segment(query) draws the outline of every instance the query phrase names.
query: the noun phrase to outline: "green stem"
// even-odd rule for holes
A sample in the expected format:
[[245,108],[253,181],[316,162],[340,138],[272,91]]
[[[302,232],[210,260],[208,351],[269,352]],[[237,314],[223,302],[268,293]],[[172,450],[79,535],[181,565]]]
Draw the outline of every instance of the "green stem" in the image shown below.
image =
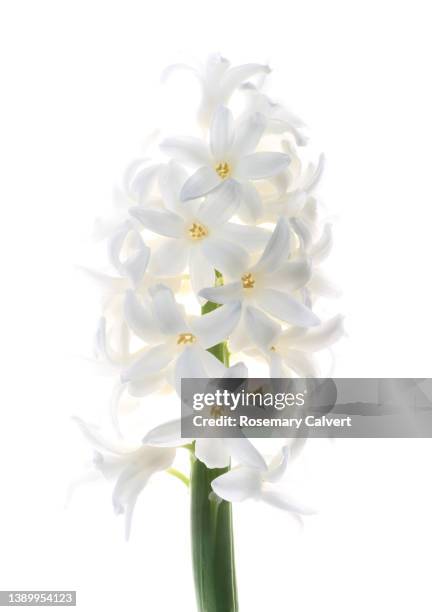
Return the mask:
[[188,486],[189,488],[190,482],[189,478],[181,472],[175,468],[170,468],[166,470],[167,473],[175,477],[185,484],[187,488]]
[[228,468],[218,469],[209,469],[203,463],[193,456],[191,475],[191,509],[192,551],[196,597],[199,612],[237,612],[238,608],[235,569],[233,532],[231,503],[218,499],[212,492],[211,483],[213,479],[226,472]]
[[[213,479],[227,472],[229,467],[221,469],[210,469],[191,453],[191,477],[190,481],[191,495],[191,519],[192,553],[194,576],[198,612],[238,612],[237,590],[236,583],[233,533],[232,512],[231,504],[216,497],[212,490],[211,483]],[[227,343],[223,342],[213,347],[208,350],[227,366],[229,365],[229,355]],[[210,312],[219,306],[211,302],[207,302],[202,308],[202,315]]]

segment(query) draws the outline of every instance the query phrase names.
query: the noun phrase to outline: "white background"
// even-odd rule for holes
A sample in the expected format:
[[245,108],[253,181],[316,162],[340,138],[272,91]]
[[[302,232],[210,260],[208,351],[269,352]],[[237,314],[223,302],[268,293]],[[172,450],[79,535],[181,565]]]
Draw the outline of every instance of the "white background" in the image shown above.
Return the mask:
[[[0,343],[3,358],[0,445],[0,589],[77,589],[82,612],[115,610],[190,611],[194,609],[189,552],[187,495],[179,481],[161,477],[141,496],[130,544],[124,544],[121,519],[112,516],[109,488],[86,487],[77,492],[68,511],[62,509],[67,485],[80,472],[88,450],[70,423],[70,414],[82,414],[93,420],[106,408],[107,391],[82,364],[79,357],[90,353],[98,299],[78,280],[73,264],[85,261],[93,218],[110,210],[112,188],[130,159],[140,154],[146,132],[160,109],[169,114],[174,96],[162,103],[158,76],[165,65],[218,50],[235,63],[269,61],[275,72],[272,89],[308,122],[318,147],[325,149],[328,164],[321,192],[329,209],[339,216],[330,268],[344,292],[339,309],[346,313],[349,338],[339,345],[337,373],[341,376],[430,376],[431,316],[430,278],[432,97],[430,81],[431,35],[428,1],[309,1],[185,1],[5,0],[0,8],[0,128],[2,307]],[[430,554],[432,543],[430,477],[432,445],[429,440],[317,442],[308,446],[296,477],[304,483],[320,514],[307,520],[303,532],[283,513],[252,503],[235,508],[240,599],[243,612],[266,610],[274,612],[415,610],[431,611]]]

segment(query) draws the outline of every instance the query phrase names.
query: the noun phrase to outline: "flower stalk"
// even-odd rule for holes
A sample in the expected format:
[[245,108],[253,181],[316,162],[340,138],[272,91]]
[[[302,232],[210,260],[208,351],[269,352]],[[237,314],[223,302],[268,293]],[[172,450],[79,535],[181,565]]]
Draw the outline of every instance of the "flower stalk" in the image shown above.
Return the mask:
[[[211,481],[229,471],[229,467],[218,469],[210,469],[191,452],[191,476],[190,480],[191,496],[191,529],[193,569],[198,612],[238,612],[238,607],[234,547],[234,540],[231,503],[217,497],[212,490]],[[227,367],[229,366],[229,354],[226,341],[207,349]],[[218,305],[208,301],[202,308],[202,315],[217,309]]]
[[198,612],[238,612],[234,551],[232,512],[231,503],[220,499],[212,491],[211,482],[216,478],[229,471],[229,468],[215,469],[209,469],[200,461],[192,455],[191,484],[191,527],[193,568]]

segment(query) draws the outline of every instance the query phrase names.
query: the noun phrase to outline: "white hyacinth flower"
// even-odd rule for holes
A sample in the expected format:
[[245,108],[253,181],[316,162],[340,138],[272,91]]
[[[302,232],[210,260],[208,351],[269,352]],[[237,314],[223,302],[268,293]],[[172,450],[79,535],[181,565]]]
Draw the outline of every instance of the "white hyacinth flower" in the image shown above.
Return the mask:
[[269,364],[269,373],[271,378],[289,378],[295,375],[306,378],[319,376],[319,369],[314,354],[328,348],[338,341],[344,334],[343,317],[338,315],[314,327],[307,329],[293,326],[285,330],[275,321],[263,316],[257,309],[250,309],[248,313],[248,321],[251,337],[255,346],[259,348]]
[[162,151],[169,156],[183,163],[197,167],[196,171],[185,183],[181,192],[181,200],[188,201],[206,195],[219,188],[228,180],[235,181],[240,188],[242,199],[240,214],[247,220],[257,220],[262,216],[263,210],[261,198],[252,182],[272,177],[282,172],[288,165],[291,159],[289,155],[279,152],[255,151],[260,141],[266,126],[265,118],[257,112],[246,117],[236,126],[230,109],[220,105],[216,110],[211,123],[208,145],[198,138],[182,137],[165,139],[161,144]]
[[180,382],[186,371],[190,377],[200,377],[203,370],[203,364],[208,364],[213,371],[223,374],[224,366],[207,349],[219,343],[229,336],[238,323],[241,309],[239,303],[233,303],[200,317],[186,315],[183,308],[175,301],[172,291],[164,285],[157,285],[151,291],[151,311],[136,299],[133,293],[128,293],[125,305],[125,316],[131,329],[141,338],[152,345],[141,350],[135,361],[122,371],[122,381],[129,384],[133,395],[139,393],[140,385],[146,383],[148,378],[159,374],[169,367],[173,368],[175,385],[179,389]]
[[[243,316],[236,339],[240,336],[244,328],[250,330],[250,326],[246,319],[251,310],[256,309],[293,325],[304,327],[311,327],[319,324],[319,318],[304,304],[291,294],[304,287],[311,278],[311,267],[307,259],[294,261],[287,260],[290,249],[289,229],[288,225],[284,219],[280,219],[263,253],[257,263],[250,267],[245,267],[239,272],[239,262],[232,260],[231,278],[237,274],[237,280],[227,282],[224,286],[206,288],[200,292],[200,296],[219,304],[241,303]],[[243,340],[236,347],[236,351],[244,344]]]
[[[266,470],[266,465],[264,459],[255,447],[242,433],[239,428],[238,432],[239,436],[231,438],[205,437],[206,432],[211,435],[211,428],[204,426],[202,430],[203,436],[195,440],[195,456],[210,469],[228,467],[233,460],[258,470]],[[168,446],[174,446],[184,444],[187,440],[181,437],[181,424],[192,418],[195,413],[193,406],[187,407],[185,404],[182,419],[177,419],[163,424],[149,431],[143,440],[145,444]],[[211,363],[199,372],[187,368],[187,363],[183,374],[184,378],[198,377],[203,378],[218,378],[217,388],[224,388],[224,380],[235,379],[245,379],[249,373],[242,362],[228,368],[223,368],[223,373],[212,371]],[[221,406],[205,406],[199,414],[204,418],[213,418],[227,413]],[[210,384],[208,391],[214,390]]]
[[265,219],[275,221],[281,216],[291,219],[301,220],[307,227],[312,229],[317,224],[317,203],[313,195],[314,189],[318,184],[324,168],[324,155],[319,156],[317,164],[310,164],[304,169],[292,146],[284,146],[285,151],[290,154],[293,160],[288,169],[273,179],[272,183],[277,191],[277,195],[273,193],[264,198],[264,205]]
[[294,138],[297,146],[305,146],[307,143],[307,139],[303,132],[305,124],[299,117],[279,103],[273,101],[257,87],[250,82],[242,85],[241,89],[246,95],[248,104],[247,108],[249,112],[259,112],[265,116],[268,122],[267,130],[271,133],[278,134],[283,134],[290,133]]
[[315,513],[312,509],[297,501],[291,496],[281,493],[274,485],[283,477],[288,465],[290,454],[289,448],[285,446],[280,453],[272,461],[267,469],[263,471],[244,466],[235,467],[225,474],[218,477],[212,481],[212,490],[222,499],[232,502],[242,502],[246,500],[262,501],[280,509],[290,512],[297,516]]
[[228,103],[232,95],[243,83],[256,76],[265,76],[270,72],[270,68],[265,65],[252,63],[231,67],[230,62],[219,54],[211,54],[205,63],[196,67],[185,64],[176,64],[168,67],[164,72],[162,78],[164,80],[168,78],[171,74],[180,70],[191,71],[196,77],[201,87],[202,98],[198,114],[198,120],[202,127],[207,127],[215,110],[219,105]]
[[95,451],[93,466],[108,480],[114,482],[112,500],[115,514],[125,514],[125,538],[129,539],[133,514],[138,496],[147,485],[150,479],[155,473],[169,469],[175,458],[176,450],[172,448],[159,448],[146,445],[127,444],[123,441],[109,440],[102,435],[98,427],[87,423],[81,419],[74,418],[83,434]]
[[142,279],[147,269],[150,256],[150,250],[144,243],[140,234],[130,221],[126,221],[113,234],[108,243],[108,255],[111,263],[120,276],[129,279],[134,286],[137,286]]
[[224,274],[226,262],[232,258],[246,262],[251,252],[255,252],[263,247],[269,236],[268,231],[262,228],[240,225],[229,221],[237,209],[239,202],[239,190],[233,181],[226,182],[217,192],[208,196],[203,202],[186,204],[180,201],[180,186],[185,180],[183,170],[175,164],[169,164],[160,177],[160,184],[163,198],[167,208],[143,207],[133,207],[129,213],[148,229],[164,238],[151,254],[150,271],[163,277],[177,276],[187,270],[191,278],[192,288],[196,294],[203,288],[214,283],[215,268]]

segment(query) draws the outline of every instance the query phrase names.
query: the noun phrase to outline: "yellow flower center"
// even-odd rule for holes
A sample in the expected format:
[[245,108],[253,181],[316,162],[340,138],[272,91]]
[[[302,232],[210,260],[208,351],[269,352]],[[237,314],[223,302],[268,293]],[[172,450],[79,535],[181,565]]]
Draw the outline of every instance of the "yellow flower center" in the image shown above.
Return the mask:
[[195,240],[199,240],[204,238],[208,236],[208,229],[203,225],[199,223],[194,222],[188,229],[188,232],[191,238]]
[[275,346],[271,346],[270,349],[270,351],[275,352],[276,352],[276,348]]
[[223,180],[229,177],[231,173],[231,169],[229,164],[226,162],[220,162],[216,165],[215,170],[217,173]]
[[216,418],[220,416],[222,416],[224,411],[222,406],[214,406],[210,409],[210,413],[211,417]]
[[254,288],[255,282],[256,282],[254,278],[251,273],[245,273],[241,278],[243,286],[243,288],[247,289],[251,289]]
[[177,345],[181,345],[192,344],[196,341],[196,337],[191,333],[180,333],[177,340]]

